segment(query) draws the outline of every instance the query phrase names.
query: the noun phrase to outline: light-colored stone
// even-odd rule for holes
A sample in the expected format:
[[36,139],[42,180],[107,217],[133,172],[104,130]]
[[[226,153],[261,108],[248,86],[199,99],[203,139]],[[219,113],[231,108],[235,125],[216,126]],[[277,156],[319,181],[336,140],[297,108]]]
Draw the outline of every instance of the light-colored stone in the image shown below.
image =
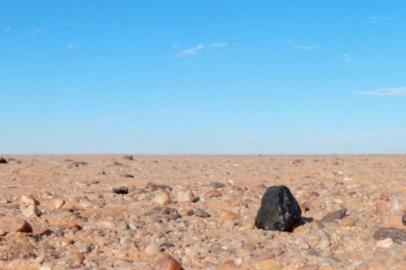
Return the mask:
[[166,205],[170,204],[171,203],[171,199],[169,195],[166,193],[163,192],[158,194],[154,197],[154,202],[158,204],[163,206]]
[[39,205],[39,202],[33,198],[29,196],[23,195],[21,197],[21,203],[27,206],[30,206],[35,205],[33,206]]
[[149,245],[147,246],[146,247],[144,251],[145,251],[145,252],[148,256],[152,256],[156,255],[160,252],[160,248],[159,244],[155,241],[151,241]]
[[4,233],[17,232],[30,233],[33,231],[32,227],[30,223],[23,219],[11,217],[0,217],[0,230]]
[[180,202],[192,202],[195,198],[195,196],[193,192],[189,190],[185,191],[180,191],[177,196],[177,201]]
[[393,241],[391,238],[388,238],[381,240],[377,242],[377,247],[382,248],[388,248],[392,246],[394,242]]
[[30,218],[40,216],[41,212],[40,211],[36,205],[30,205],[26,207],[25,207],[22,209],[21,210],[22,213],[25,217]]
[[63,199],[59,198],[55,198],[53,201],[53,205],[55,209],[59,209],[62,208],[65,203],[65,201]]

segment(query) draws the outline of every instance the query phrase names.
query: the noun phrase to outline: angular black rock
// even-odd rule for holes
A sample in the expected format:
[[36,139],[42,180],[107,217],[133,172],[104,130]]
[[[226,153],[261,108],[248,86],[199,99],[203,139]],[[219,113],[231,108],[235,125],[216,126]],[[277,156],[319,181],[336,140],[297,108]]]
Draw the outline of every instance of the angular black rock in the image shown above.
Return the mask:
[[1,157],[0,158],[0,164],[7,164],[8,162],[5,158]]
[[292,232],[294,228],[300,224],[301,220],[301,210],[298,203],[290,191],[286,186],[282,185],[280,186],[273,186],[268,188],[262,198],[261,202],[261,206],[257,214],[255,222],[255,226],[260,229],[268,230]]

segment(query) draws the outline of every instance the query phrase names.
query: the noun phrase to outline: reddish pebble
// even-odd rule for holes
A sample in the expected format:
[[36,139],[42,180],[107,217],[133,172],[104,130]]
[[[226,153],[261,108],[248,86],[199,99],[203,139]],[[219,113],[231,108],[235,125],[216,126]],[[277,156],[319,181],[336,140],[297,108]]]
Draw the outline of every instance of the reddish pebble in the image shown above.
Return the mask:
[[222,193],[220,191],[216,190],[211,190],[209,191],[205,194],[207,198],[208,197],[218,197],[222,196]]
[[181,266],[178,261],[173,258],[173,257],[169,255],[165,255],[165,256],[158,260],[155,266],[155,270],[181,270]]

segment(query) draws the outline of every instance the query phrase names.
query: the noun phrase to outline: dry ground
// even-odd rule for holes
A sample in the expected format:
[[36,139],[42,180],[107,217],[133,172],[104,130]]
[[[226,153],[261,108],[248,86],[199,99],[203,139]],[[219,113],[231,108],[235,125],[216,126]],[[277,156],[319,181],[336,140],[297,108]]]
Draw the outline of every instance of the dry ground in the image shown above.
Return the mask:
[[[0,269],[157,269],[155,263],[164,254],[169,254],[179,261],[184,269],[402,269],[406,269],[406,226],[402,224],[402,216],[406,208],[406,156],[135,156],[131,158],[122,156],[5,156],[9,163],[0,165]],[[291,233],[260,231],[253,226],[262,195],[268,186],[281,184],[288,186],[300,204],[303,216],[314,219]],[[320,222],[323,216],[343,208],[347,208],[347,215],[328,222]],[[378,228],[399,228],[395,236],[373,236]],[[112,188],[124,187],[115,191],[129,194],[115,194]]]

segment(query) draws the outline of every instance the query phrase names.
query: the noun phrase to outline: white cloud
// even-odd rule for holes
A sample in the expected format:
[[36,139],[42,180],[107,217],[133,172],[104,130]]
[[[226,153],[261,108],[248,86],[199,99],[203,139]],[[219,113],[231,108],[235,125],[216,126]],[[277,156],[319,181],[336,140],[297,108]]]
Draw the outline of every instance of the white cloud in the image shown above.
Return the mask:
[[380,16],[369,16],[368,19],[369,22],[373,24],[378,24],[384,22],[393,20],[392,19],[392,17],[387,17],[389,16],[384,17]]
[[228,46],[228,44],[226,43],[212,42],[214,43],[206,44],[198,44],[193,47],[183,49],[177,53],[177,56],[183,57],[186,56],[193,56],[198,55],[207,50],[224,48]]
[[213,42],[215,43],[212,43],[207,46],[209,49],[216,48],[223,48],[227,46],[227,43],[219,43]]
[[76,46],[77,45],[73,43],[69,43],[66,45],[66,49],[71,50],[73,50]]
[[43,33],[44,31],[43,29],[39,28],[32,30],[30,33],[31,36],[37,36]]
[[179,54],[176,55],[181,56],[191,56],[200,54],[205,48],[206,46],[203,44],[198,44],[196,46],[184,49],[177,53]]
[[308,44],[300,43],[296,42],[294,39],[290,39],[286,41],[286,42],[288,46],[294,49],[303,50],[314,50],[318,49],[318,47],[312,44]]
[[369,96],[406,96],[406,87],[396,87],[394,88],[385,88],[368,91],[363,91],[357,92],[358,95]]
[[341,55],[344,62],[351,62],[352,60],[352,55],[349,53],[344,53]]

